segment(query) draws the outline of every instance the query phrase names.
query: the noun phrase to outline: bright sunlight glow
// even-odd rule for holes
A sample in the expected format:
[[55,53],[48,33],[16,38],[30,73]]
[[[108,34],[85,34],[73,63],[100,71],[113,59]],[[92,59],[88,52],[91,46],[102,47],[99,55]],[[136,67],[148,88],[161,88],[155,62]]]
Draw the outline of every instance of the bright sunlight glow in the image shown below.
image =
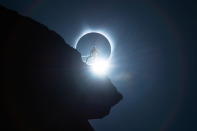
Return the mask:
[[91,69],[95,74],[100,75],[106,75],[109,69],[109,61],[102,59],[97,59],[90,65],[91,67]]

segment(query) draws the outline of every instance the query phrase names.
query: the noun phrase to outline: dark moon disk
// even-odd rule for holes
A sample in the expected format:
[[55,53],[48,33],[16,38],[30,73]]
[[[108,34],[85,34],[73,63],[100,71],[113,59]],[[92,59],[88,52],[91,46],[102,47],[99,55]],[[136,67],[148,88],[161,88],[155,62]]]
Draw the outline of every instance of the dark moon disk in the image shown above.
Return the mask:
[[85,57],[89,56],[91,51],[95,46],[96,48],[97,49],[99,53],[99,57],[106,59],[110,57],[111,51],[111,47],[110,43],[107,38],[103,35],[99,33],[94,33],[94,32],[92,33],[88,33],[81,37],[78,42],[76,48],[81,54],[82,58]]

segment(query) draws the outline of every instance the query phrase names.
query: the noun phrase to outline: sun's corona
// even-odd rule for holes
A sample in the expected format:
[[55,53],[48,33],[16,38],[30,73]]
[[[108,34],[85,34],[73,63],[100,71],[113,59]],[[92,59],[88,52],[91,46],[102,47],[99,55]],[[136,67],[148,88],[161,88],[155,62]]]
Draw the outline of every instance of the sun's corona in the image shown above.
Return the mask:
[[85,31],[78,37],[74,46],[75,49],[77,49],[78,44],[81,38],[86,35],[92,33],[96,33],[101,35],[105,37],[109,42],[111,48],[111,52],[109,58],[107,59],[100,58],[96,59],[91,63],[85,63],[87,64],[91,67],[91,71],[95,74],[100,75],[98,76],[102,75],[106,75],[109,71],[110,65],[110,63],[112,56],[114,48],[112,40],[110,36],[106,33],[101,31],[95,30],[87,30]]
[[105,37],[109,42],[111,49],[111,53],[109,57],[109,59],[111,59],[113,54],[114,48],[114,44],[112,39],[109,34],[103,31],[99,30],[92,30],[88,29],[90,30],[86,30],[80,34],[78,38],[76,40],[74,46],[75,49],[77,49],[77,46],[80,39],[84,36],[91,33],[97,33]]

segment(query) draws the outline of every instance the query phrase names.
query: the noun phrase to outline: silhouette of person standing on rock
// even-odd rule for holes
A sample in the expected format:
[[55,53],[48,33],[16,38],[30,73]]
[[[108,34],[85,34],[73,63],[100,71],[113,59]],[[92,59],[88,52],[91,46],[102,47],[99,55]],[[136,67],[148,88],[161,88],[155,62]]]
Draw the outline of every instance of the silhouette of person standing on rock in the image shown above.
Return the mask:
[[97,48],[95,47],[97,46],[93,46],[93,47],[90,52],[90,55],[87,57],[86,62],[87,64],[87,62],[90,63],[89,61],[94,62],[97,58],[99,54],[99,52]]

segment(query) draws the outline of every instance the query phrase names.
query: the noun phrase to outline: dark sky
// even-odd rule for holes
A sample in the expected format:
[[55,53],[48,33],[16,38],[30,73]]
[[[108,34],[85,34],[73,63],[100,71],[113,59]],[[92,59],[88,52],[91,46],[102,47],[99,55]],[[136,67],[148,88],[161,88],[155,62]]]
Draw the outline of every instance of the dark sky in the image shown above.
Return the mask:
[[116,1],[88,0],[75,1],[57,0],[59,1],[49,0],[1,0],[0,3],[6,7],[15,10],[24,15],[28,16],[41,23],[60,34],[70,46],[74,46],[76,40],[82,32],[87,29],[97,30],[101,30],[108,33],[111,37],[115,48],[114,49],[112,61],[113,67],[109,76],[114,84],[123,95],[124,99],[112,109],[111,114],[103,119],[90,121],[97,131],[139,131],[178,130],[188,131],[197,130],[197,111],[196,98],[197,86],[195,86],[195,73],[194,71],[196,63],[195,53],[196,45],[195,36],[197,17],[195,10],[196,4],[187,0],[185,2],[169,0],[165,0],[158,2],[143,0],[126,1],[122,0]]

